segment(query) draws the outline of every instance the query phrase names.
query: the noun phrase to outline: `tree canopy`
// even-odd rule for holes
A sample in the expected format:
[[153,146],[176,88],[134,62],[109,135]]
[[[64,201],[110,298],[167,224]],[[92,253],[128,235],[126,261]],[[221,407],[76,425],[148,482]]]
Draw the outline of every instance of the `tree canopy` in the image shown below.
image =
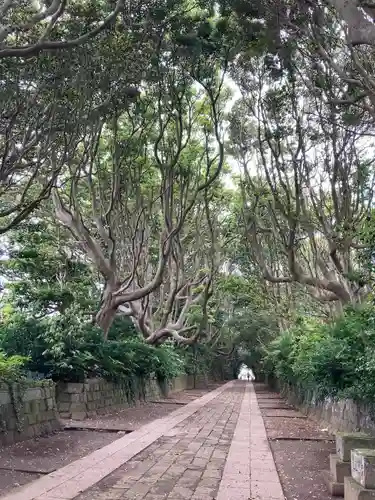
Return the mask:
[[[266,347],[303,317],[316,321],[336,321],[350,308],[372,303],[374,278],[374,136],[375,100],[372,6],[354,0],[251,2],[244,0],[172,0],[139,2],[109,1],[54,1],[15,2],[5,0],[0,7],[0,102],[0,227],[4,284],[2,315],[8,341],[12,332],[33,320],[47,353],[57,343],[65,353],[64,329],[72,334],[72,345],[86,345],[89,361],[94,354],[86,344],[87,330],[102,343],[139,341],[143,347],[181,349],[197,367],[206,358],[214,371],[222,358],[238,368],[243,361],[260,367]],[[125,338],[113,339],[123,327]]]

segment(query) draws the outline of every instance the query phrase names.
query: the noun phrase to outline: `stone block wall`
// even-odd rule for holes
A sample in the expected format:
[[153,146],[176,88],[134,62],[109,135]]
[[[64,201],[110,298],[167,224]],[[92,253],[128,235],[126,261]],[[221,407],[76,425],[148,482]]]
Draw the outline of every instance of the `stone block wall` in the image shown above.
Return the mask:
[[187,378],[187,388],[190,389],[204,389],[208,387],[210,381],[207,375],[203,374],[199,374],[195,375],[189,375]]
[[172,380],[161,384],[154,378],[149,379],[145,381],[139,380],[135,380],[131,392],[129,392],[129,385],[123,382],[114,383],[101,379],[88,379],[83,383],[59,383],[57,386],[56,395],[57,407],[61,418],[66,419],[80,420],[108,413],[113,410],[117,410],[133,406],[142,401],[164,398],[182,390],[207,387],[208,382],[206,377],[202,376],[194,377],[190,375],[182,375]]
[[206,376],[202,375],[198,375],[194,377],[193,375],[180,375],[180,376],[166,382],[161,386],[161,391],[163,396],[167,397],[172,395],[175,393],[180,392],[187,389],[200,389],[208,387],[208,380]]
[[[145,381],[139,380],[135,380],[130,391],[129,385],[123,382],[114,383],[101,379],[88,379],[83,383],[62,383],[58,384],[56,393],[57,405],[61,418],[66,419],[82,420],[88,417],[92,417],[107,413],[114,409],[120,409],[135,405],[140,401],[164,398],[169,389],[168,386],[160,386],[156,379],[150,379]],[[183,382],[177,383],[176,381],[177,386],[184,386]]]
[[375,417],[374,410],[366,405],[358,403],[350,399],[342,399],[326,398],[323,400],[318,399],[313,392],[302,394],[291,388],[283,388],[282,393],[287,398],[290,403],[299,407],[301,411],[316,420],[323,423],[331,432],[364,432],[370,435],[375,435]]
[[93,379],[87,380],[83,383],[60,383],[56,386],[51,380],[35,381],[30,380],[10,386],[6,385],[0,385],[0,445],[6,445],[47,434],[62,428],[60,418],[79,420],[107,413],[114,409],[120,409],[135,405],[140,401],[164,398],[186,389],[201,388],[206,387],[208,382],[205,376],[182,375],[173,380],[160,385],[156,379],[150,379],[146,381],[134,381],[132,394],[130,394],[128,385],[124,383],[113,383],[100,379]]
[[55,400],[55,384],[51,381],[48,380],[44,381],[26,381],[19,384],[7,385],[0,385],[0,445],[6,445],[50,433],[61,428]]
[[169,396],[173,394],[174,393],[180,392],[188,388],[191,388],[191,382],[189,379],[188,375],[182,375],[178,377],[171,380],[167,382],[167,387],[163,389],[163,394],[164,392],[165,396]]

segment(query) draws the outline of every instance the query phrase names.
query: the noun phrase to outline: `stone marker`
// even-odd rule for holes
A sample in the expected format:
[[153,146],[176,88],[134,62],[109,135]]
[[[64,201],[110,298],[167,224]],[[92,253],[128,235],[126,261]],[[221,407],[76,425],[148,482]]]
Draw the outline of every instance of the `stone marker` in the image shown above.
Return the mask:
[[351,472],[353,479],[359,483],[363,487],[367,489],[375,489],[375,450],[371,449],[356,449],[351,451]]
[[336,433],[336,452],[340,459],[344,462],[350,462],[351,458],[351,451],[354,449],[370,449],[375,448],[375,437],[371,437],[363,433]]
[[344,478],[351,476],[351,451],[354,449],[359,449],[375,447],[375,438],[371,437],[364,433],[336,433],[336,447],[337,453],[330,455],[330,471],[323,471],[323,477],[329,491],[332,496],[344,496]]
[[351,475],[351,463],[342,461],[337,454],[330,454],[330,469],[332,476],[333,480],[338,483],[344,483],[344,478]]
[[366,489],[360,484],[351,477],[345,477],[344,482],[344,494],[345,500],[375,500],[375,490]]

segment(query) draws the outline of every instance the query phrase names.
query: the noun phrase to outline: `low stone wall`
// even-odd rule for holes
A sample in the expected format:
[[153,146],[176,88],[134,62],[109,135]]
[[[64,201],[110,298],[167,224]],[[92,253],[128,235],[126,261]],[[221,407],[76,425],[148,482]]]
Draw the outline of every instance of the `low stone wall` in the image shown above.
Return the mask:
[[196,375],[189,375],[187,378],[187,388],[190,389],[202,389],[207,388],[211,380],[208,379],[207,375],[203,374],[198,374]]
[[50,433],[61,428],[55,400],[55,384],[51,381],[47,380],[45,381],[27,381],[10,386],[6,385],[0,385],[0,445],[8,445],[34,437]]
[[325,398],[323,401],[318,399],[314,393],[301,394],[297,391],[291,388],[283,388],[280,393],[285,396],[288,402],[298,407],[303,413],[320,422],[332,432],[364,432],[370,435],[375,435],[375,409],[368,406],[359,404],[350,399],[341,399]]
[[30,380],[10,386],[6,385],[0,385],[0,445],[7,445],[53,432],[62,428],[60,418],[71,419],[82,419],[107,413],[114,409],[119,409],[136,405],[139,401],[163,398],[186,389],[201,388],[206,387],[209,381],[203,376],[182,375],[167,383],[160,385],[156,379],[151,379],[145,382],[139,380],[134,383],[131,390],[127,384],[121,383],[116,384],[99,379],[90,379],[81,384],[73,383],[61,383],[56,386],[51,380],[35,381]]
[[168,386],[166,391],[163,391],[168,395],[188,389],[204,389],[208,387],[211,381],[206,375],[202,374],[196,375],[182,375],[168,382]]
[[135,380],[131,387],[124,382],[114,383],[99,379],[89,379],[82,383],[62,383],[58,384],[56,394],[57,405],[61,418],[66,419],[82,420],[86,418],[104,414],[114,409],[120,409],[136,405],[138,402],[146,400],[159,399],[188,388],[192,382],[188,376],[181,376],[168,383],[160,385],[156,379],[150,379],[146,381],[139,380]]
[[210,381],[206,375],[202,374],[195,375],[181,375],[163,385],[162,388],[162,392],[164,396],[169,396],[174,393],[182,391],[188,389],[206,389],[209,385]]

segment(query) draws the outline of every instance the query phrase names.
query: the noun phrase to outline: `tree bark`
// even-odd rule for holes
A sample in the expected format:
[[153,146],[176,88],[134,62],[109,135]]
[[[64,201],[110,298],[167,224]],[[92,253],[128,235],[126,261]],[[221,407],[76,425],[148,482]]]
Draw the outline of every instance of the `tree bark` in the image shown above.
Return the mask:
[[356,0],[328,0],[330,4],[334,7],[341,19],[347,24],[348,30],[348,42],[352,45],[375,45],[375,24],[367,18],[362,10],[361,4]]
[[113,294],[118,287],[109,283],[105,285],[103,293],[99,310],[95,318],[97,325],[102,329],[104,338],[107,340],[110,329],[112,325],[117,312],[118,307],[115,300]]

